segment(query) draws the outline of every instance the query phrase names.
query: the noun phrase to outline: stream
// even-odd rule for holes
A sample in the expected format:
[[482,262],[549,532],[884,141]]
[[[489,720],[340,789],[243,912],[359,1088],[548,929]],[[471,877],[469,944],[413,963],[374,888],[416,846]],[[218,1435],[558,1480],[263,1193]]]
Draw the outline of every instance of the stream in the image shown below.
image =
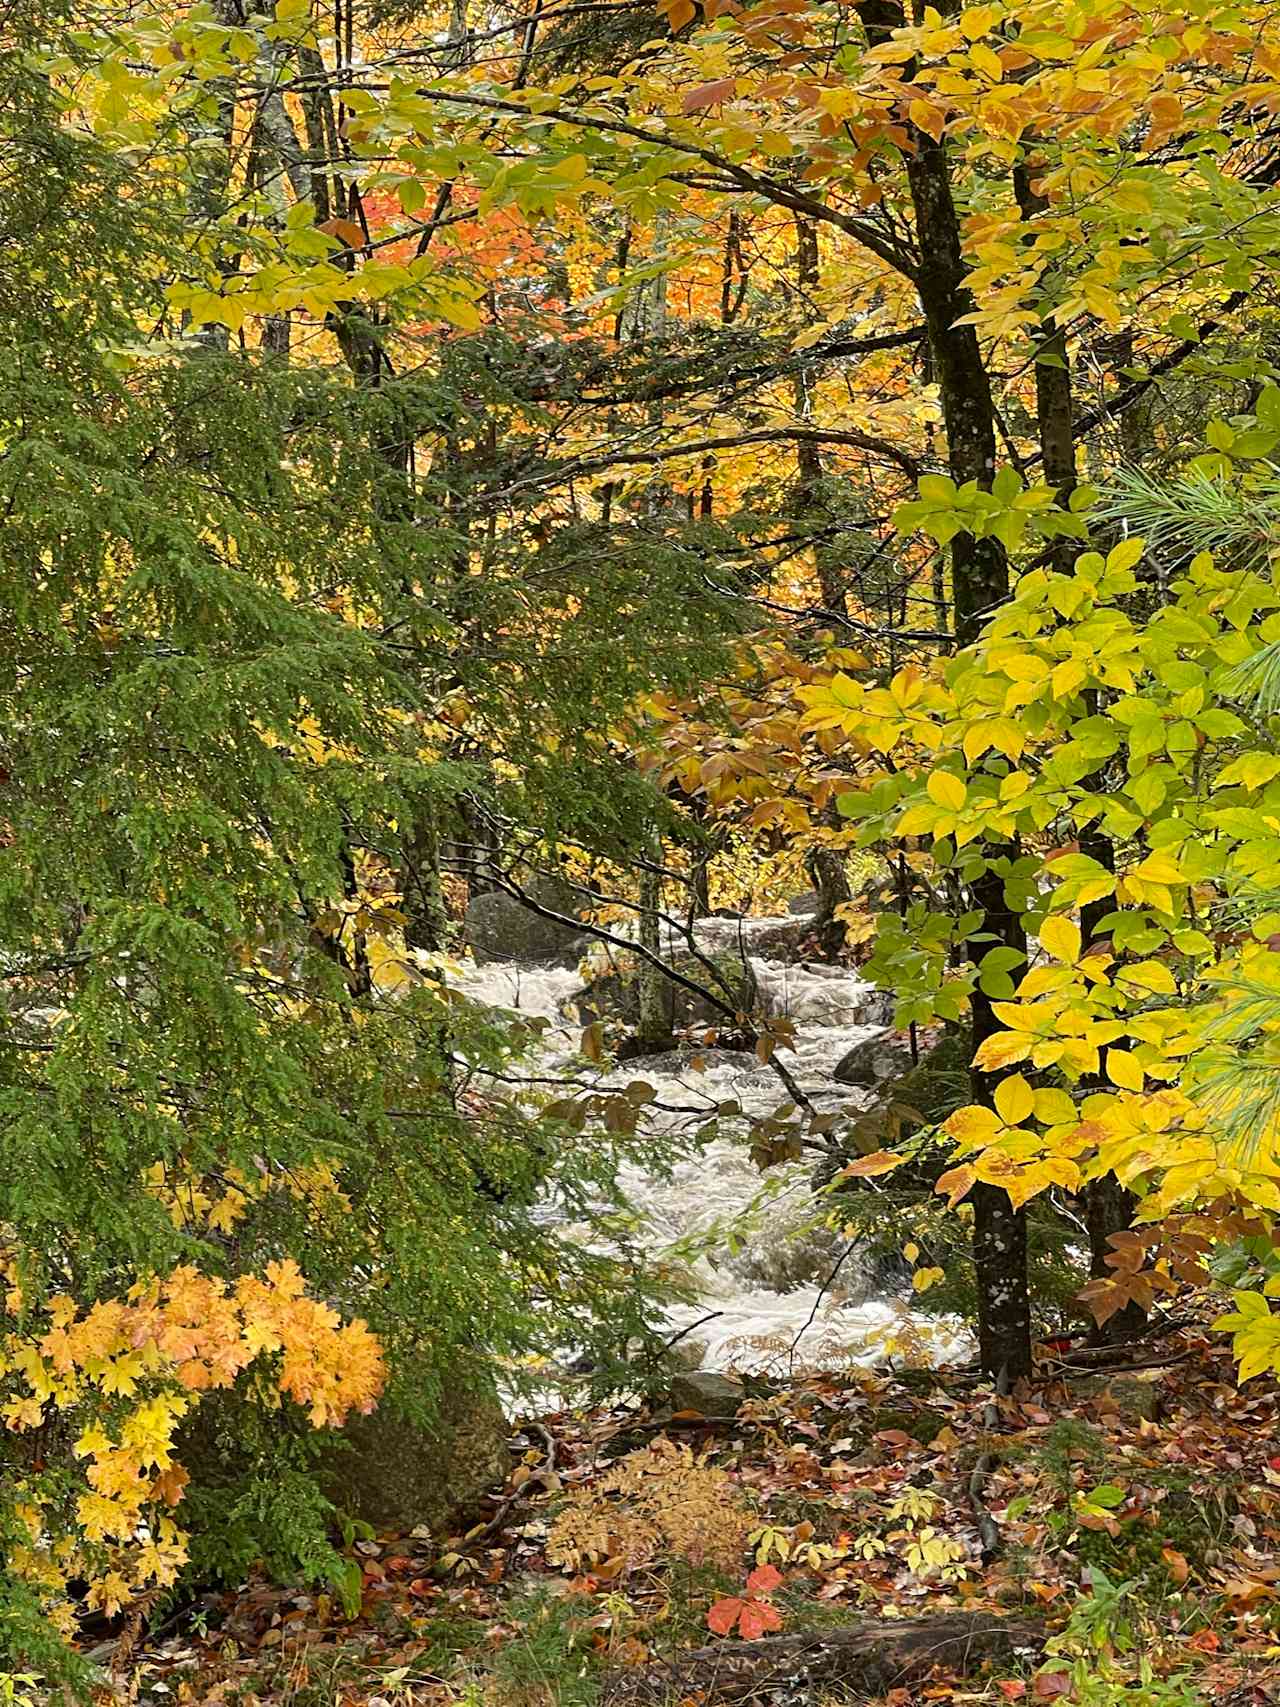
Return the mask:
[[[744,1136],[751,1120],[775,1111],[788,1095],[777,1074],[750,1052],[690,1048],[633,1060],[599,1075],[601,1087],[645,1079],[668,1108],[645,1111],[649,1132],[699,1127],[723,1101],[737,1101],[743,1115],[718,1121],[716,1137],[661,1178],[628,1168],[622,1178],[631,1206],[643,1216],[642,1243],[658,1257],[679,1241],[708,1236],[709,1246],[691,1263],[698,1302],[668,1312],[670,1334],[680,1334],[680,1360],[691,1368],[785,1372],[882,1362],[891,1356],[919,1361],[922,1340],[930,1362],[948,1361],[968,1348],[964,1332],[911,1310],[905,1281],[886,1282],[856,1251],[841,1264],[837,1284],[826,1284],[847,1243],[838,1231],[817,1224],[811,1186],[815,1154],[759,1172]],[[766,951],[788,935],[798,940],[805,921],[790,919],[706,919],[695,928],[698,947],[708,954],[722,954],[741,943],[750,960],[764,1013],[789,1017],[796,1029],[795,1047],[779,1052],[800,1087],[822,1113],[865,1108],[870,1093],[835,1082],[834,1069],[851,1047],[883,1030],[884,998],[849,969],[814,962],[793,964]],[[581,1021],[572,1008],[586,988],[576,968],[492,963],[467,967],[450,983],[478,1003],[544,1018],[548,1025],[524,1065],[531,1079],[582,1079]]]

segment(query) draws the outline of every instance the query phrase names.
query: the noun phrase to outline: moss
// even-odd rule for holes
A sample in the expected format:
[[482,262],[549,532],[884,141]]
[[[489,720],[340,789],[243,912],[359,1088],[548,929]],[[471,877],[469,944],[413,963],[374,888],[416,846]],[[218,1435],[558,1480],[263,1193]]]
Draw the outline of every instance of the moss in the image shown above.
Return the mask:
[[869,1435],[890,1430],[901,1431],[922,1444],[929,1444],[945,1425],[947,1420],[942,1413],[927,1407],[910,1408],[874,1407],[864,1414]]

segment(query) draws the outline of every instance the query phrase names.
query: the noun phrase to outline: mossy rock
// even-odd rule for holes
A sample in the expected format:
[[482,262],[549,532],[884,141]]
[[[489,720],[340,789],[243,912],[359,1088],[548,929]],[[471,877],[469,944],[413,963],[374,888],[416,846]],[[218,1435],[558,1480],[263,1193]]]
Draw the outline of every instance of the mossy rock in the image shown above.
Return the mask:
[[930,1444],[947,1424],[947,1418],[940,1412],[928,1407],[905,1409],[887,1406],[876,1406],[865,1412],[862,1418],[869,1436],[891,1430],[906,1434],[921,1444]]
[[1102,1372],[1070,1376],[1067,1384],[1075,1399],[1100,1403],[1106,1410],[1114,1409],[1124,1422],[1156,1421],[1160,1415],[1162,1395],[1158,1382],[1139,1378],[1129,1374],[1111,1375]]
[[[319,1489],[340,1511],[381,1531],[405,1532],[424,1526],[437,1538],[452,1533],[475,1512],[482,1496],[505,1481],[513,1462],[508,1445],[509,1426],[491,1386],[446,1385],[436,1418],[430,1425],[414,1423],[385,1404],[368,1415],[350,1418],[312,1472]],[[190,1426],[180,1435],[177,1456],[190,1475],[193,1492],[234,1487],[262,1467],[236,1424],[242,1403],[231,1395],[212,1395],[201,1404]]]
[[[594,980],[573,1001],[581,1018],[618,1022],[634,1028],[640,1017],[639,963],[630,957]],[[715,994],[737,1010],[750,1013],[757,999],[757,982],[749,963],[733,952],[706,957],[716,976],[702,959],[689,955],[675,955],[668,961],[673,970]],[[672,1032],[692,1027],[729,1027],[733,1021],[707,998],[664,977],[663,998],[667,1026]]]
[[[464,925],[464,937],[478,964],[497,962],[525,965],[576,966],[592,940],[577,929],[542,916],[505,891],[494,891],[476,896],[467,907]],[[576,918],[584,899],[566,880],[540,879],[529,885],[529,895],[539,904],[567,918]]]
[[[966,1030],[946,1030],[930,1047],[922,1049],[918,1063],[875,1080],[872,1103],[843,1131],[841,1138],[814,1172],[815,1187],[826,1187],[847,1164],[876,1149],[892,1148],[921,1131],[933,1127],[970,1100],[969,1073],[970,1040]],[[940,1175],[952,1164],[951,1151],[944,1145],[929,1145],[890,1178],[893,1192],[929,1198]],[[888,1033],[870,1041],[876,1051],[887,1054],[907,1047]],[[853,1192],[868,1190],[868,1182],[854,1178],[841,1188]],[[836,1070],[847,1075],[858,1067],[847,1055]],[[870,1089],[865,1078],[858,1080]]]

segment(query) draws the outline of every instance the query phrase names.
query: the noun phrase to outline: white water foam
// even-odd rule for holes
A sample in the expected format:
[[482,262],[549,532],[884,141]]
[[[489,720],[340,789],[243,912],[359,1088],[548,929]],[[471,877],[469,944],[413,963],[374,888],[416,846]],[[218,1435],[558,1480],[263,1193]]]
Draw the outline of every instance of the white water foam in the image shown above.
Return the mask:
[[[654,1087],[655,1105],[645,1115],[649,1132],[692,1132],[713,1116],[718,1105],[736,1101],[742,1113],[718,1120],[716,1137],[661,1178],[629,1167],[621,1179],[629,1201],[642,1218],[642,1240],[658,1259],[697,1239],[711,1246],[687,1262],[699,1303],[669,1312],[671,1334],[689,1330],[681,1346],[704,1368],[781,1369],[874,1363],[907,1346],[918,1356],[923,1343],[938,1362],[967,1350],[964,1333],[915,1314],[898,1297],[867,1297],[865,1269],[847,1261],[835,1286],[824,1285],[845,1244],[839,1234],[817,1223],[810,1185],[814,1157],[758,1172],[743,1138],[750,1123],[787,1102],[787,1091],[776,1073],[752,1054],[711,1048],[633,1061],[594,1077],[602,1088],[642,1079]],[[778,1052],[801,1089],[822,1112],[862,1107],[866,1093],[835,1083],[833,1070],[848,1049],[881,1030],[883,1007],[873,987],[846,969],[819,964],[793,965],[751,952],[752,942],[775,942],[796,919],[705,919],[695,929],[701,950],[720,955],[740,943],[748,953],[765,1011],[796,1025],[795,1047]],[[549,1022],[525,1063],[530,1080],[584,1079],[581,1032],[572,1004],[585,990],[578,969],[489,964],[470,967],[450,982],[470,999]]]

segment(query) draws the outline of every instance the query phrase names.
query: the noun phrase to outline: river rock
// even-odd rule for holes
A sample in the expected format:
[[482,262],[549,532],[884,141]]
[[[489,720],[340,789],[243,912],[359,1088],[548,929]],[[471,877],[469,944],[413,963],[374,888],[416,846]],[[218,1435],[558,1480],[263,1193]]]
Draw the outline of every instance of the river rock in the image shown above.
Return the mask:
[[1133,1423],[1159,1420],[1162,1396],[1158,1383],[1160,1371],[1155,1371],[1156,1380],[1145,1379],[1131,1374],[1112,1375],[1102,1372],[1096,1374],[1070,1375],[1067,1384],[1075,1399],[1100,1403],[1103,1408],[1116,1411],[1123,1420]]
[[858,1023],[893,1028],[897,999],[893,992],[868,986],[859,1004],[858,1013]]
[[[573,1001],[580,1016],[635,1025],[639,1019],[639,986],[638,965],[634,960],[594,979]],[[689,955],[676,955],[669,961],[674,970],[714,992],[744,1011],[751,1011],[757,996],[756,980],[749,964],[733,953],[708,956],[730,988],[728,996],[701,961]],[[668,1026],[673,1030],[694,1026],[732,1027],[732,1020],[704,996],[668,979],[664,981],[664,1000]]]
[[788,960],[796,956],[802,944],[812,934],[813,920],[810,915],[797,915],[769,922],[767,926],[753,931],[749,940],[750,951],[759,956],[772,959]]
[[810,891],[793,898],[788,904],[788,911],[790,915],[805,916],[814,916],[820,911],[821,903],[820,898],[815,891]]
[[[466,909],[464,935],[479,965],[495,962],[575,967],[590,943],[588,938],[576,929],[542,917],[513,896],[499,890],[475,896]],[[552,881],[530,885],[532,898],[559,913],[576,915],[578,899],[571,886]]]
[[886,1029],[852,1046],[833,1069],[833,1078],[837,1083],[875,1090],[886,1081],[909,1071],[913,1064],[909,1043],[894,1032]]
[[[313,1472],[322,1492],[343,1512],[380,1530],[405,1531],[424,1525],[438,1538],[449,1534],[472,1515],[483,1495],[504,1482],[513,1462],[507,1443],[509,1427],[493,1390],[446,1386],[436,1422],[429,1428],[409,1421],[384,1404],[367,1416],[353,1416],[339,1432],[334,1451]],[[207,1396],[180,1437],[177,1458],[189,1472],[193,1491],[231,1487],[255,1472],[255,1458],[236,1422],[237,1401],[230,1395]]]
[[746,1395],[742,1383],[733,1377],[709,1371],[691,1371],[674,1376],[669,1388],[672,1411],[678,1412],[686,1410],[695,1411],[706,1417],[729,1418],[735,1416]]

